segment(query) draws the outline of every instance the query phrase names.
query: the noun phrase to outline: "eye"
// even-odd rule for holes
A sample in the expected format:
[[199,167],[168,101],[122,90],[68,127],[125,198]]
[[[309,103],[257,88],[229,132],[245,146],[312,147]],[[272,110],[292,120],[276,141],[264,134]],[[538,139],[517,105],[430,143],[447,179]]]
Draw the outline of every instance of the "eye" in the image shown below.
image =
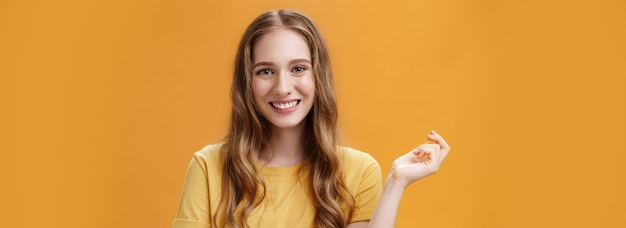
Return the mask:
[[260,75],[269,75],[273,73],[271,70],[267,69],[262,69],[256,72],[258,73],[255,74]]
[[302,72],[306,70],[306,68],[302,66],[297,66],[293,68],[292,71],[292,72],[297,73],[298,73]]

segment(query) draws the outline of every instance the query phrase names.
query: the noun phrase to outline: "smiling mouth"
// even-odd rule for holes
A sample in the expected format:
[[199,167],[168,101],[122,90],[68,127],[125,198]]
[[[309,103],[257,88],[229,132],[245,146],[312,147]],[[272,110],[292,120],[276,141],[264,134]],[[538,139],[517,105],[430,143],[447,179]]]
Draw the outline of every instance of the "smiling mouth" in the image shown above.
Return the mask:
[[283,110],[284,109],[288,109],[294,107],[300,103],[302,101],[300,100],[293,100],[293,101],[281,103],[275,102],[270,102],[270,106],[271,104],[274,108]]

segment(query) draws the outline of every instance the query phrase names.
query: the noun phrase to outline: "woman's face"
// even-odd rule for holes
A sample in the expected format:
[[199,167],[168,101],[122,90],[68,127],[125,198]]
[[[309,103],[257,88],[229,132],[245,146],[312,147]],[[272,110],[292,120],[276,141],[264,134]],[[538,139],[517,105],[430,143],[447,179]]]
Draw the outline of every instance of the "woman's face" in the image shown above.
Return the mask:
[[291,30],[280,28],[262,36],[257,39],[253,49],[253,73],[252,87],[256,106],[260,112],[274,127],[283,128],[291,128],[299,125],[310,111],[313,105],[315,94],[315,85],[309,48],[303,36]]

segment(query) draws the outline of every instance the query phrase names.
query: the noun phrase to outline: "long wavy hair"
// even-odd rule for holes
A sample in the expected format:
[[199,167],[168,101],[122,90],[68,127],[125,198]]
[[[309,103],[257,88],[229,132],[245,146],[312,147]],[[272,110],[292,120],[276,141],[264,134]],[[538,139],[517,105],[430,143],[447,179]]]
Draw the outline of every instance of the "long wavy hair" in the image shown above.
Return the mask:
[[212,216],[213,224],[217,227],[248,227],[246,221],[251,212],[266,198],[266,187],[263,177],[258,171],[257,160],[260,154],[268,145],[270,134],[270,124],[262,116],[255,106],[252,88],[253,48],[258,38],[279,28],[291,29],[304,37],[310,49],[315,85],[315,99],[312,109],[305,118],[304,136],[305,158],[306,167],[310,167],[308,179],[315,212],[315,219],[314,223],[316,227],[346,227],[351,218],[355,206],[354,197],[347,187],[337,154],[337,138],[338,132],[337,121],[338,115],[330,59],[325,43],[318,29],[310,19],[298,12],[287,10],[266,12],[254,19],[244,33],[237,50],[231,91],[232,109],[229,130],[222,147],[222,195],[216,212]]

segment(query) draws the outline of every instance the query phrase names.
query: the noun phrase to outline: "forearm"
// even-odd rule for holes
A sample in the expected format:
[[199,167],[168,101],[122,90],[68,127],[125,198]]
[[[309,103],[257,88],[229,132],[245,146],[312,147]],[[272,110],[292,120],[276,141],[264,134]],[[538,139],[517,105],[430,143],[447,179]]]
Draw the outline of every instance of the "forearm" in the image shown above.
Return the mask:
[[372,217],[369,223],[369,228],[386,228],[395,227],[396,220],[400,203],[404,190],[406,186],[405,186],[394,179],[390,175],[384,185],[380,200],[379,201]]

